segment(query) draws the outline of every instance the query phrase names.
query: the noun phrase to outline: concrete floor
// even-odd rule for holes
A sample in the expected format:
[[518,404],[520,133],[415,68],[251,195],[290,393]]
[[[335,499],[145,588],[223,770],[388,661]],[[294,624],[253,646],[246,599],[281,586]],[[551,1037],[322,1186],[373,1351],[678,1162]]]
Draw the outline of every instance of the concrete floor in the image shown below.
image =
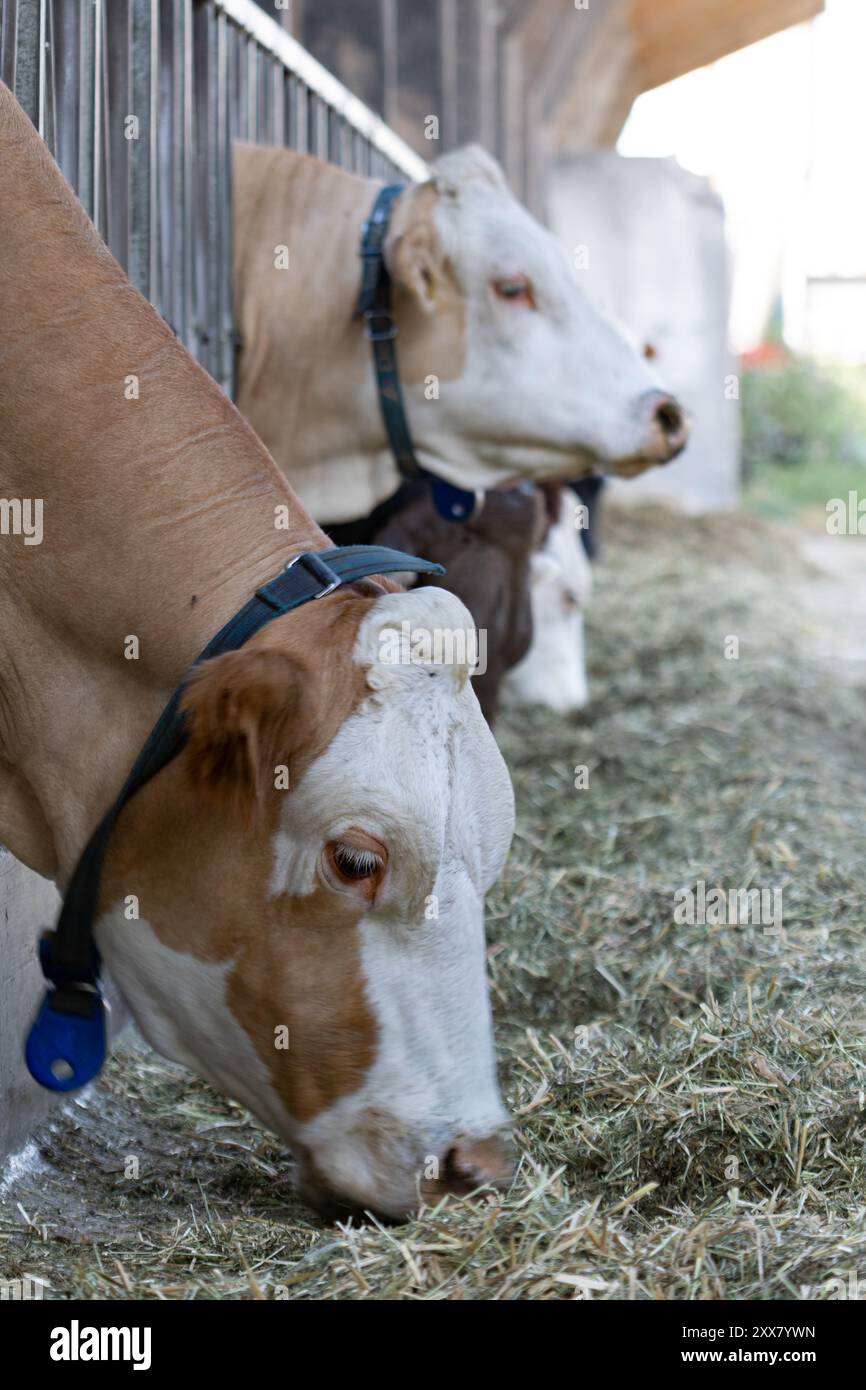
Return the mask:
[[36,953],[36,941],[41,931],[53,923],[59,906],[59,897],[53,884],[25,868],[4,849],[0,848],[0,1047],[0,1156],[20,1147],[35,1123],[46,1114],[52,1098],[33,1081],[26,1069],[23,1056],[24,1038],[38,1003],[44,984]]

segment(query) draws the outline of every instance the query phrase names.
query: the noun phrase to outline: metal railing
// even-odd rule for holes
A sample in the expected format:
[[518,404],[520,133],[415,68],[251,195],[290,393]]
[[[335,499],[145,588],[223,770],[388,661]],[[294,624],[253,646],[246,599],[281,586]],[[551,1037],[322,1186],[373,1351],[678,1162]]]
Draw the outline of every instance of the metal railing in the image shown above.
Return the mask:
[[252,0],[0,0],[0,73],[40,131],[95,224],[136,285],[161,312],[184,343],[229,394],[233,393],[235,348],[232,278],[231,144],[236,139],[289,146],[371,177],[425,177],[425,162]]

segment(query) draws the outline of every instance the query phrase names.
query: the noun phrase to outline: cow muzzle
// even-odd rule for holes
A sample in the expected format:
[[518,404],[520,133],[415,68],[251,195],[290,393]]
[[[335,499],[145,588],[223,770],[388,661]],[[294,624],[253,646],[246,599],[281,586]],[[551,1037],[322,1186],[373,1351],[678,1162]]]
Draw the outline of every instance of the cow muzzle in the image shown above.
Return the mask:
[[513,1149],[509,1133],[501,1131],[479,1138],[461,1136],[445,1147],[440,1156],[429,1154],[419,1158],[416,1164],[402,1171],[393,1157],[385,1154],[376,1155],[371,1164],[369,1154],[359,1159],[356,1172],[343,1174],[347,1181],[335,1183],[326,1157],[319,1163],[310,1155],[303,1155],[300,1183],[301,1195],[323,1220],[330,1222],[352,1219],[359,1223],[371,1218],[393,1224],[410,1218],[423,1206],[430,1206],[449,1195],[458,1198],[481,1198],[487,1193],[506,1190],[514,1172]]
[[648,392],[639,399],[636,412],[640,430],[641,445],[633,454],[618,459],[608,465],[607,471],[619,477],[632,478],[654,467],[670,462],[682,452],[689,438],[690,426],[688,415],[678,401],[670,394],[655,389]]
[[649,446],[646,451],[647,462],[667,463],[681,453],[687,443],[690,430],[688,418],[682,406],[673,396],[663,392],[651,391],[644,399],[644,409],[649,418]]

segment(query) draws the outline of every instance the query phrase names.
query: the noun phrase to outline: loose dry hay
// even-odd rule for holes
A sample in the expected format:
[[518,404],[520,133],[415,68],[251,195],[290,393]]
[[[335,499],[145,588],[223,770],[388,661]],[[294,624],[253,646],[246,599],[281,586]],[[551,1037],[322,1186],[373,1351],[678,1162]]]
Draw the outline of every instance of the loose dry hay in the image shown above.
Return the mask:
[[[593,711],[570,722],[534,711],[499,730],[517,787],[520,826],[511,859],[490,906],[490,963],[505,1085],[517,1119],[522,1162],[510,1195],[476,1205],[450,1200],[403,1227],[338,1230],[318,1226],[296,1199],[282,1148],[238,1109],[183,1072],[135,1048],[113,1059],[105,1080],[54,1123],[40,1144],[46,1165],[7,1193],[0,1222],[0,1273],[47,1278],[55,1296],[190,1298],[558,1298],[776,1299],[850,1296],[866,1285],[866,945],[863,932],[864,697],[798,652],[798,591],[810,581],[787,535],[739,516],[695,522],[655,509],[613,514],[589,624]],[[720,887],[782,887],[785,924],[775,936],[758,926],[680,926],[673,921],[673,894],[699,879]],[[740,637],[739,661],[722,657],[728,635]],[[577,765],[589,767],[589,789],[573,788]],[[140,1157],[140,1177],[123,1175],[129,1155]]]

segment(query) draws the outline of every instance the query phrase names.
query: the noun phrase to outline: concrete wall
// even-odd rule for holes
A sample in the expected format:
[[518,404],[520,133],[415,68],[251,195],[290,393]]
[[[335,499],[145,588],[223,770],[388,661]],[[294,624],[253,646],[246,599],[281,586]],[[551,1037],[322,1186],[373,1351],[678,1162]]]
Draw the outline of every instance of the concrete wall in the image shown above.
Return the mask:
[[615,484],[619,500],[638,500],[649,495],[671,497],[693,512],[735,506],[739,496],[739,408],[733,362],[727,347],[728,273],[722,204],[706,181],[682,169],[673,160],[629,159],[601,150],[558,161],[551,175],[549,224],[570,248],[584,248],[588,266],[579,272],[585,291],[630,329],[641,345],[651,344],[657,353],[655,364],[664,383],[686,405],[693,417],[692,440],[677,461],[636,481]]
[[[37,941],[43,930],[55,926],[61,900],[54,885],[21,865],[7,850],[0,846],[0,1158],[22,1147],[34,1127],[59,1099],[32,1081],[23,1059],[24,1040],[46,985],[37,960]],[[109,1048],[129,1023],[130,1013],[109,976],[103,971],[102,990],[107,1010]]]
[[34,1123],[46,1113],[51,1102],[51,1097],[30,1078],[23,1061],[23,1042],[44,987],[44,982],[37,960],[35,943],[42,930],[53,924],[60,900],[53,884],[24,868],[5,849],[0,848],[0,1017],[0,1156],[12,1151],[22,1145]]

